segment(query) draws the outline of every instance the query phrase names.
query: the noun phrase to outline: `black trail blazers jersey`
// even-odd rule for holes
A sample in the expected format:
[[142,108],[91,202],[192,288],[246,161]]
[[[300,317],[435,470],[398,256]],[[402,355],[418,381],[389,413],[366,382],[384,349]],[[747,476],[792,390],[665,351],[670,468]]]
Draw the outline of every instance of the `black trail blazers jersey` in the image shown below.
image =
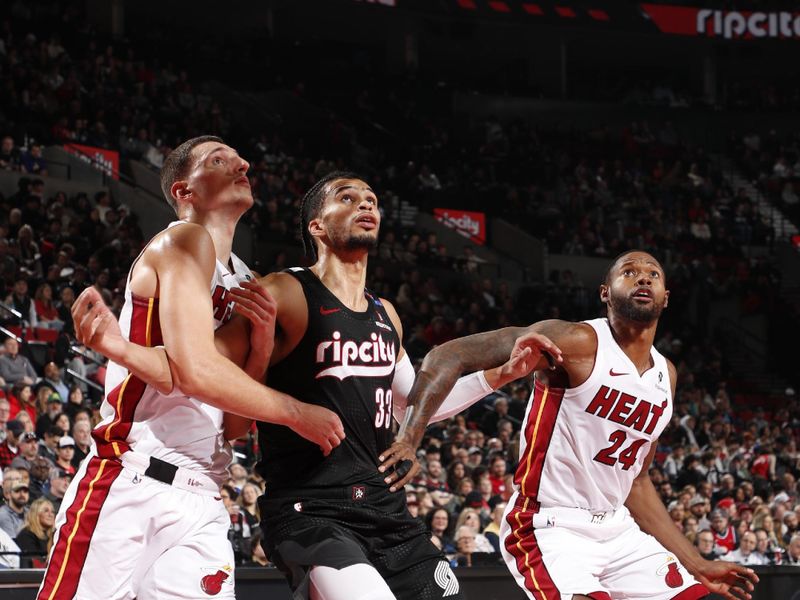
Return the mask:
[[308,324],[306,332],[298,345],[283,361],[271,368],[268,378],[269,385],[302,401],[326,407],[339,414],[347,437],[328,457],[324,457],[319,447],[301,437],[285,426],[259,422],[258,427],[262,458],[257,468],[266,481],[267,492],[300,488],[319,489],[364,484],[384,486],[383,475],[377,471],[379,454],[388,448],[392,441],[392,384],[400,339],[379,299],[367,291],[368,309],[364,312],[353,312],[337,299],[312,272],[306,269],[296,268],[287,271],[301,283],[308,306]]

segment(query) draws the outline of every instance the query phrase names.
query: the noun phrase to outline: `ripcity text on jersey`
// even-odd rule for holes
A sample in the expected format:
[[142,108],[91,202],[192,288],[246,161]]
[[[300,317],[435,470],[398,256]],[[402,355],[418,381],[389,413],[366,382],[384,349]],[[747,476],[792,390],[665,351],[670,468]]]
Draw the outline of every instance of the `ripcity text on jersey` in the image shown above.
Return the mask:
[[269,385],[302,401],[326,407],[340,416],[347,437],[328,457],[323,457],[319,447],[299,436],[286,426],[258,422],[262,459],[257,468],[266,481],[267,489],[340,487],[362,482],[384,486],[382,476],[377,470],[379,453],[388,448],[393,440],[392,423],[392,384],[400,340],[380,300],[365,290],[368,306],[365,312],[350,311],[309,269],[294,268],[287,271],[300,282],[308,305],[308,324],[305,334],[292,352],[269,372]]

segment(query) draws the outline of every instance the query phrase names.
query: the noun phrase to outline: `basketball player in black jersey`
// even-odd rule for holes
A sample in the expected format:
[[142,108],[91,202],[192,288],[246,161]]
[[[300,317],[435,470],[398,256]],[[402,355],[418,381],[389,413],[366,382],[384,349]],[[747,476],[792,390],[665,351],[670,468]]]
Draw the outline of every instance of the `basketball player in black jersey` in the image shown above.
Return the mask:
[[[284,572],[297,598],[309,596],[315,600],[426,600],[461,597],[457,580],[422,524],[408,513],[404,493],[393,493],[411,474],[380,473],[379,457],[393,442],[392,419],[402,420],[406,397],[414,381],[414,371],[401,346],[402,330],[398,315],[390,303],[371,294],[365,287],[368,251],[376,244],[380,221],[376,196],[364,181],[351,173],[333,173],[315,184],[304,198],[302,209],[303,234],[307,249],[317,261],[308,269],[297,268],[267,276],[261,280],[276,302],[276,330],[268,377],[270,386],[308,402],[329,408],[339,415],[345,428],[344,442],[327,457],[287,428],[258,423],[262,459],[257,468],[266,481],[267,492],[260,500],[264,545],[271,560]],[[462,377],[431,420],[452,416],[479,398],[521,375],[525,355],[496,368]],[[246,431],[251,421],[227,415],[226,432]],[[558,352],[544,336],[528,353],[534,355],[541,349]],[[226,332],[219,332],[218,345],[224,348]],[[246,307],[246,297],[236,300]]]
[[[343,421],[346,435],[341,446],[327,457],[287,428],[258,423],[262,459],[257,468],[266,481],[267,491],[260,501],[266,549],[271,559],[285,573],[298,598],[309,588],[311,597],[323,600],[461,598],[458,582],[422,524],[408,513],[404,494],[391,492],[400,488],[399,476],[378,471],[380,454],[392,444],[392,415],[400,421],[415,374],[402,347],[402,328],[394,306],[365,289],[368,251],[377,244],[380,216],[376,195],[364,181],[352,173],[332,173],[315,184],[304,198],[302,208],[303,237],[307,252],[317,260],[312,267],[267,276],[264,282],[277,303],[277,327],[268,378],[270,386],[335,411]],[[519,360],[497,368],[463,377],[432,420],[448,417],[493,390],[518,377]],[[539,345],[550,348],[549,340],[543,337]]]

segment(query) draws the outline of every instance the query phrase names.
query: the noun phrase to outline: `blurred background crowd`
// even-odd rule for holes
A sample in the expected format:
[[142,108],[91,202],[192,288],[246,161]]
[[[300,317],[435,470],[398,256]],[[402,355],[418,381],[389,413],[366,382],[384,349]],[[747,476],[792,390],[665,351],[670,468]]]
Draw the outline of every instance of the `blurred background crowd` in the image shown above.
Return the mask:
[[[671,110],[662,115],[564,127],[520,114],[494,114],[489,108],[469,114],[455,110],[453,98],[490,93],[548,99],[547,86],[502,75],[476,80],[409,67],[397,73],[364,48],[345,49],[335,41],[290,40],[273,32],[237,39],[211,33],[201,41],[141,30],[122,37],[108,34],[72,3],[14,1],[0,7],[0,323],[4,339],[0,361],[0,466],[4,498],[0,510],[0,566],[43,566],[56,512],[73,473],[90,450],[105,373],[104,359],[75,343],[70,308],[80,290],[94,285],[116,311],[122,306],[127,271],[153,230],[148,215],[130,204],[122,186],[137,187],[134,164],[155,173],[178,142],[201,133],[220,134],[252,164],[249,174],[256,203],[241,228],[260,242],[250,254],[251,267],[263,274],[300,263],[299,201],[315,180],[336,167],[358,169],[378,194],[383,220],[380,244],[372,255],[367,287],[394,302],[404,324],[406,351],[416,363],[434,346],[467,334],[549,318],[586,319],[602,314],[594,280],[579,265],[638,247],[661,258],[672,295],[658,335],[657,348],[677,365],[679,375],[672,422],[662,438],[650,476],[675,524],[704,554],[751,565],[800,564],[800,404],[790,358],[774,350],[800,329],[800,296],[787,278],[796,262],[800,157],[797,133],[766,128],[697,135],[692,116]],[[518,381],[484,398],[464,413],[431,427],[418,454],[424,471],[406,490],[409,510],[425,523],[454,566],[499,563],[499,521],[511,493],[530,381]],[[609,74],[600,86],[579,85],[552,101],[557,110],[579,100],[719,112],[734,110],[759,114],[797,105],[796,92],[782,86],[751,95],[738,83],[710,102],[678,80],[669,86],[648,75],[624,81]],[[257,497],[265,490],[253,468],[259,454],[253,434],[235,443],[236,461],[220,494],[231,512],[230,538],[240,564],[269,564],[259,546]],[[545,267],[533,269],[523,256],[504,250],[501,235],[461,239],[430,216],[440,207],[480,212],[486,220],[498,219],[539,244]],[[71,144],[113,150],[121,158],[114,185],[92,186],[62,175],[49,149]]]

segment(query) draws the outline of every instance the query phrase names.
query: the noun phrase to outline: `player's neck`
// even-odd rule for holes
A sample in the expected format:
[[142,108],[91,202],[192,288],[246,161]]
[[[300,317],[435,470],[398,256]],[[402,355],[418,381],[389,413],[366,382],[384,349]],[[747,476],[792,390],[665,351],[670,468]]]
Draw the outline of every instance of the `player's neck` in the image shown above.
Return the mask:
[[227,266],[229,263],[232,250],[232,244],[236,226],[241,215],[234,213],[232,214],[219,210],[206,213],[191,212],[183,217],[187,221],[201,225],[209,232],[214,244],[216,256],[218,260]]
[[637,323],[617,316],[610,312],[608,318],[612,334],[617,343],[637,368],[640,374],[652,367],[651,358],[651,352],[658,322],[646,323]]
[[364,295],[368,254],[363,252],[338,255],[331,252],[322,252],[318,261],[310,268],[328,289],[346,306],[351,309],[359,312],[366,309],[366,301]]

